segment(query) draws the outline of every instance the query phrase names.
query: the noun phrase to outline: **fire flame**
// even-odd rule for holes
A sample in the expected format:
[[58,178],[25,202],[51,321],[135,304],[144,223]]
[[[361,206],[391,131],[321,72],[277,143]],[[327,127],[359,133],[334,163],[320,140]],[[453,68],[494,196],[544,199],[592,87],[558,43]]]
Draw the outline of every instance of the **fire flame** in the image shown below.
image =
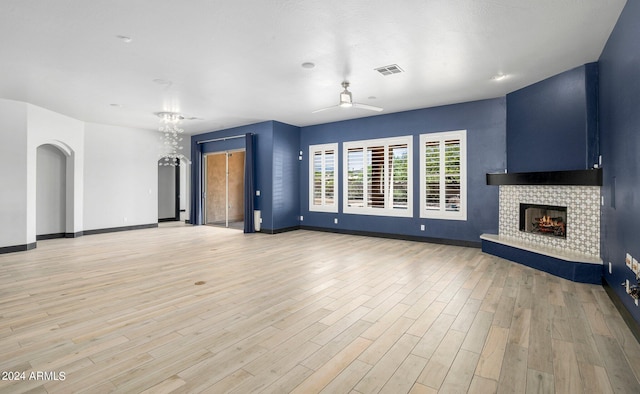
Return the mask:
[[558,224],[558,222],[553,220],[550,216],[543,216],[540,220],[540,225],[549,226],[557,226]]
[[539,227],[542,229],[547,229],[543,231],[551,231],[551,230],[555,231],[556,228],[562,230],[560,231],[564,232],[564,223],[561,221],[559,221],[552,219],[552,217],[546,215],[544,216],[538,220]]

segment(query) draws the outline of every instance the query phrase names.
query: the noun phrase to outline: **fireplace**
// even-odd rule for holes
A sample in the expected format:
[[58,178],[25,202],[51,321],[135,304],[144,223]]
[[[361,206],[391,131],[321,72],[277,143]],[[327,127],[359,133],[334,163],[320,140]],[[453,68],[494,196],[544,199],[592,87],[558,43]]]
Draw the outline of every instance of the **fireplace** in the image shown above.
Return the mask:
[[554,237],[566,238],[567,224],[567,207],[547,205],[528,204],[520,203],[519,222],[519,229],[524,232]]

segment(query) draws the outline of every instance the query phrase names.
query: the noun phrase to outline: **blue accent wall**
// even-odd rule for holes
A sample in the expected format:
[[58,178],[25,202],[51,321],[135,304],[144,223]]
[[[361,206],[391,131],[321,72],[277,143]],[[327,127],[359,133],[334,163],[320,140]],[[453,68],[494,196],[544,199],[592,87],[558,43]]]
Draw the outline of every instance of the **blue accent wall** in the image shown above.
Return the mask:
[[190,221],[194,224],[202,224],[202,186],[201,182],[202,176],[202,154],[244,148],[244,138],[236,138],[228,140],[198,144],[199,141],[229,137],[253,133],[255,137],[256,147],[255,174],[256,190],[261,190],[261,196],[254,199],[255,209],[262,210],[263,226],[270,228],[272,224],[272,205],[273,186],[271,181],[273,177],[273,122],[268,121],[251,125],[232,128],[224,130],[195,135],[191,137],[191,150],[192,164],[191,178],[192,182],[191,195],[192,207]]
[[300,211],[300,163],[298,159],[300,147],[300,128],[279,122],[273,121],[273,190],[272,201],[273,227],[265,226],[265,230],[280,230],[298,226]]
[[255,176],[256,190],[260,190],[260,196],[254,196],[254,205],[256,210],[260,210],[262,219],[261,231],[272,232],[297,226],[300,209],[299,190],[299,164],[298,157],[300,142],[300,131],[298,127],[274,121],[268,121],[259,123],[191,136],[192,170],[192,198],[191,224],[202,224],[202,170],[202,154],[245,148],[245,138],[236,138],[198,144],[198,142],[213,139],[219,139],[251,133],[255,135],[256,156],[255,161]]
[[600,125],[601,151],[603,158],[603,181],[602,194],[605,203],[602,210],[601,253],[605,266],[611,261],[614,273],[605,272],[604,278],[620,298],[635,320],[640,324],[640,309],[626,293],[620,284],[626,279],[636,284],[635,275],[625,266],[625,256],[627,252],[640,261],[640,64],[640,52],[637,45],[640,34],[640,1],[628,1],[611,35],[599,60],[600,80]]
[[597,163],[598,149],[598,114],[597,110],[598,78],[598,67],[595,62],[572,69],[511,93],[507,94],[507,166],[509,172],[525,172],[575,170],[591,169]]
[[[301,225],[339,231],[359,231],[472,242],[480,244],[479,236],[483,233],[498,233],[498,188],[486,185],[486,172],[503,172],[506,165],[506,143],[505,138],[506,116],[506,103],[504,98],[493,99],[375,116],[346,121],[310,126],[301,128],[300,144],[303,155],[300,169],[300,211],[304,219]],[[412,218],[404,218],[347,214],[342,214],[342,161],[342,143],[348,141],[381,138],[413,135],[414,206]],[[468,221],[426,219],[419,218],[419,134],[467,129]],[[310,145],[339,142],[340,161],[338,171],[339,199],[339,213],[309,212],[309,159],[308,154]],[[420,224],[426,225],[426,231],[420,231]],[[333,224],[336,217],[339,224]]]

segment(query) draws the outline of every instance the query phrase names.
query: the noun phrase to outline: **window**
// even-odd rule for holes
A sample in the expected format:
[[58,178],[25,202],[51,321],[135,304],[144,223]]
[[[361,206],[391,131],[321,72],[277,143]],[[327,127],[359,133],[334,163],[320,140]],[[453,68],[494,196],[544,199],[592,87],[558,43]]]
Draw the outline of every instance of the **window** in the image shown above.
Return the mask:
[[309,166],[310,170],[309,181],[310,188],[309,193],[309,210],[313,211],[334,212],[338,212],[337,195],[337,185],[336,180],[338,144],[315,145],[310,146],[309,151],[310,162]]
[[412,217],[412,136],[403,137],[349,142],[344,143],[344,157],[346,161],[344,168],[343,186],[345,191],[343,198],[343,209],[344,213]]
[[420,205],[421,209],[420,216],[424,218],[431,218],[461,220],[467,220],[466,209],[467,202],[466,189],[466,130],[425,134],[420,136],[420,155],[421,159],[420,172]]

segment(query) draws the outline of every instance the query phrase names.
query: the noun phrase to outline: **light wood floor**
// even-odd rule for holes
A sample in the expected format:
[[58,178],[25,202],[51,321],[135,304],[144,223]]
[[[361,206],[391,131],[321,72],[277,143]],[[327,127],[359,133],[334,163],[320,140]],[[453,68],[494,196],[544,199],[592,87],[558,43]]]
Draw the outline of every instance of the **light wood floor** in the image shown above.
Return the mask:
[[[0,371],[25,371],[26,380],[14,382],[0,381],[0,393],[202,392],[335,393],[492,393],[575,393],[640,392],[640,347],[601,286],[577,284],[482,253],[477,249],[304,231],[276,235],[250,234],[207,226],[175,226],[40,242],[34,251],[0,255]],[[65,374],[65,381],[28,380],[31,371]]]

